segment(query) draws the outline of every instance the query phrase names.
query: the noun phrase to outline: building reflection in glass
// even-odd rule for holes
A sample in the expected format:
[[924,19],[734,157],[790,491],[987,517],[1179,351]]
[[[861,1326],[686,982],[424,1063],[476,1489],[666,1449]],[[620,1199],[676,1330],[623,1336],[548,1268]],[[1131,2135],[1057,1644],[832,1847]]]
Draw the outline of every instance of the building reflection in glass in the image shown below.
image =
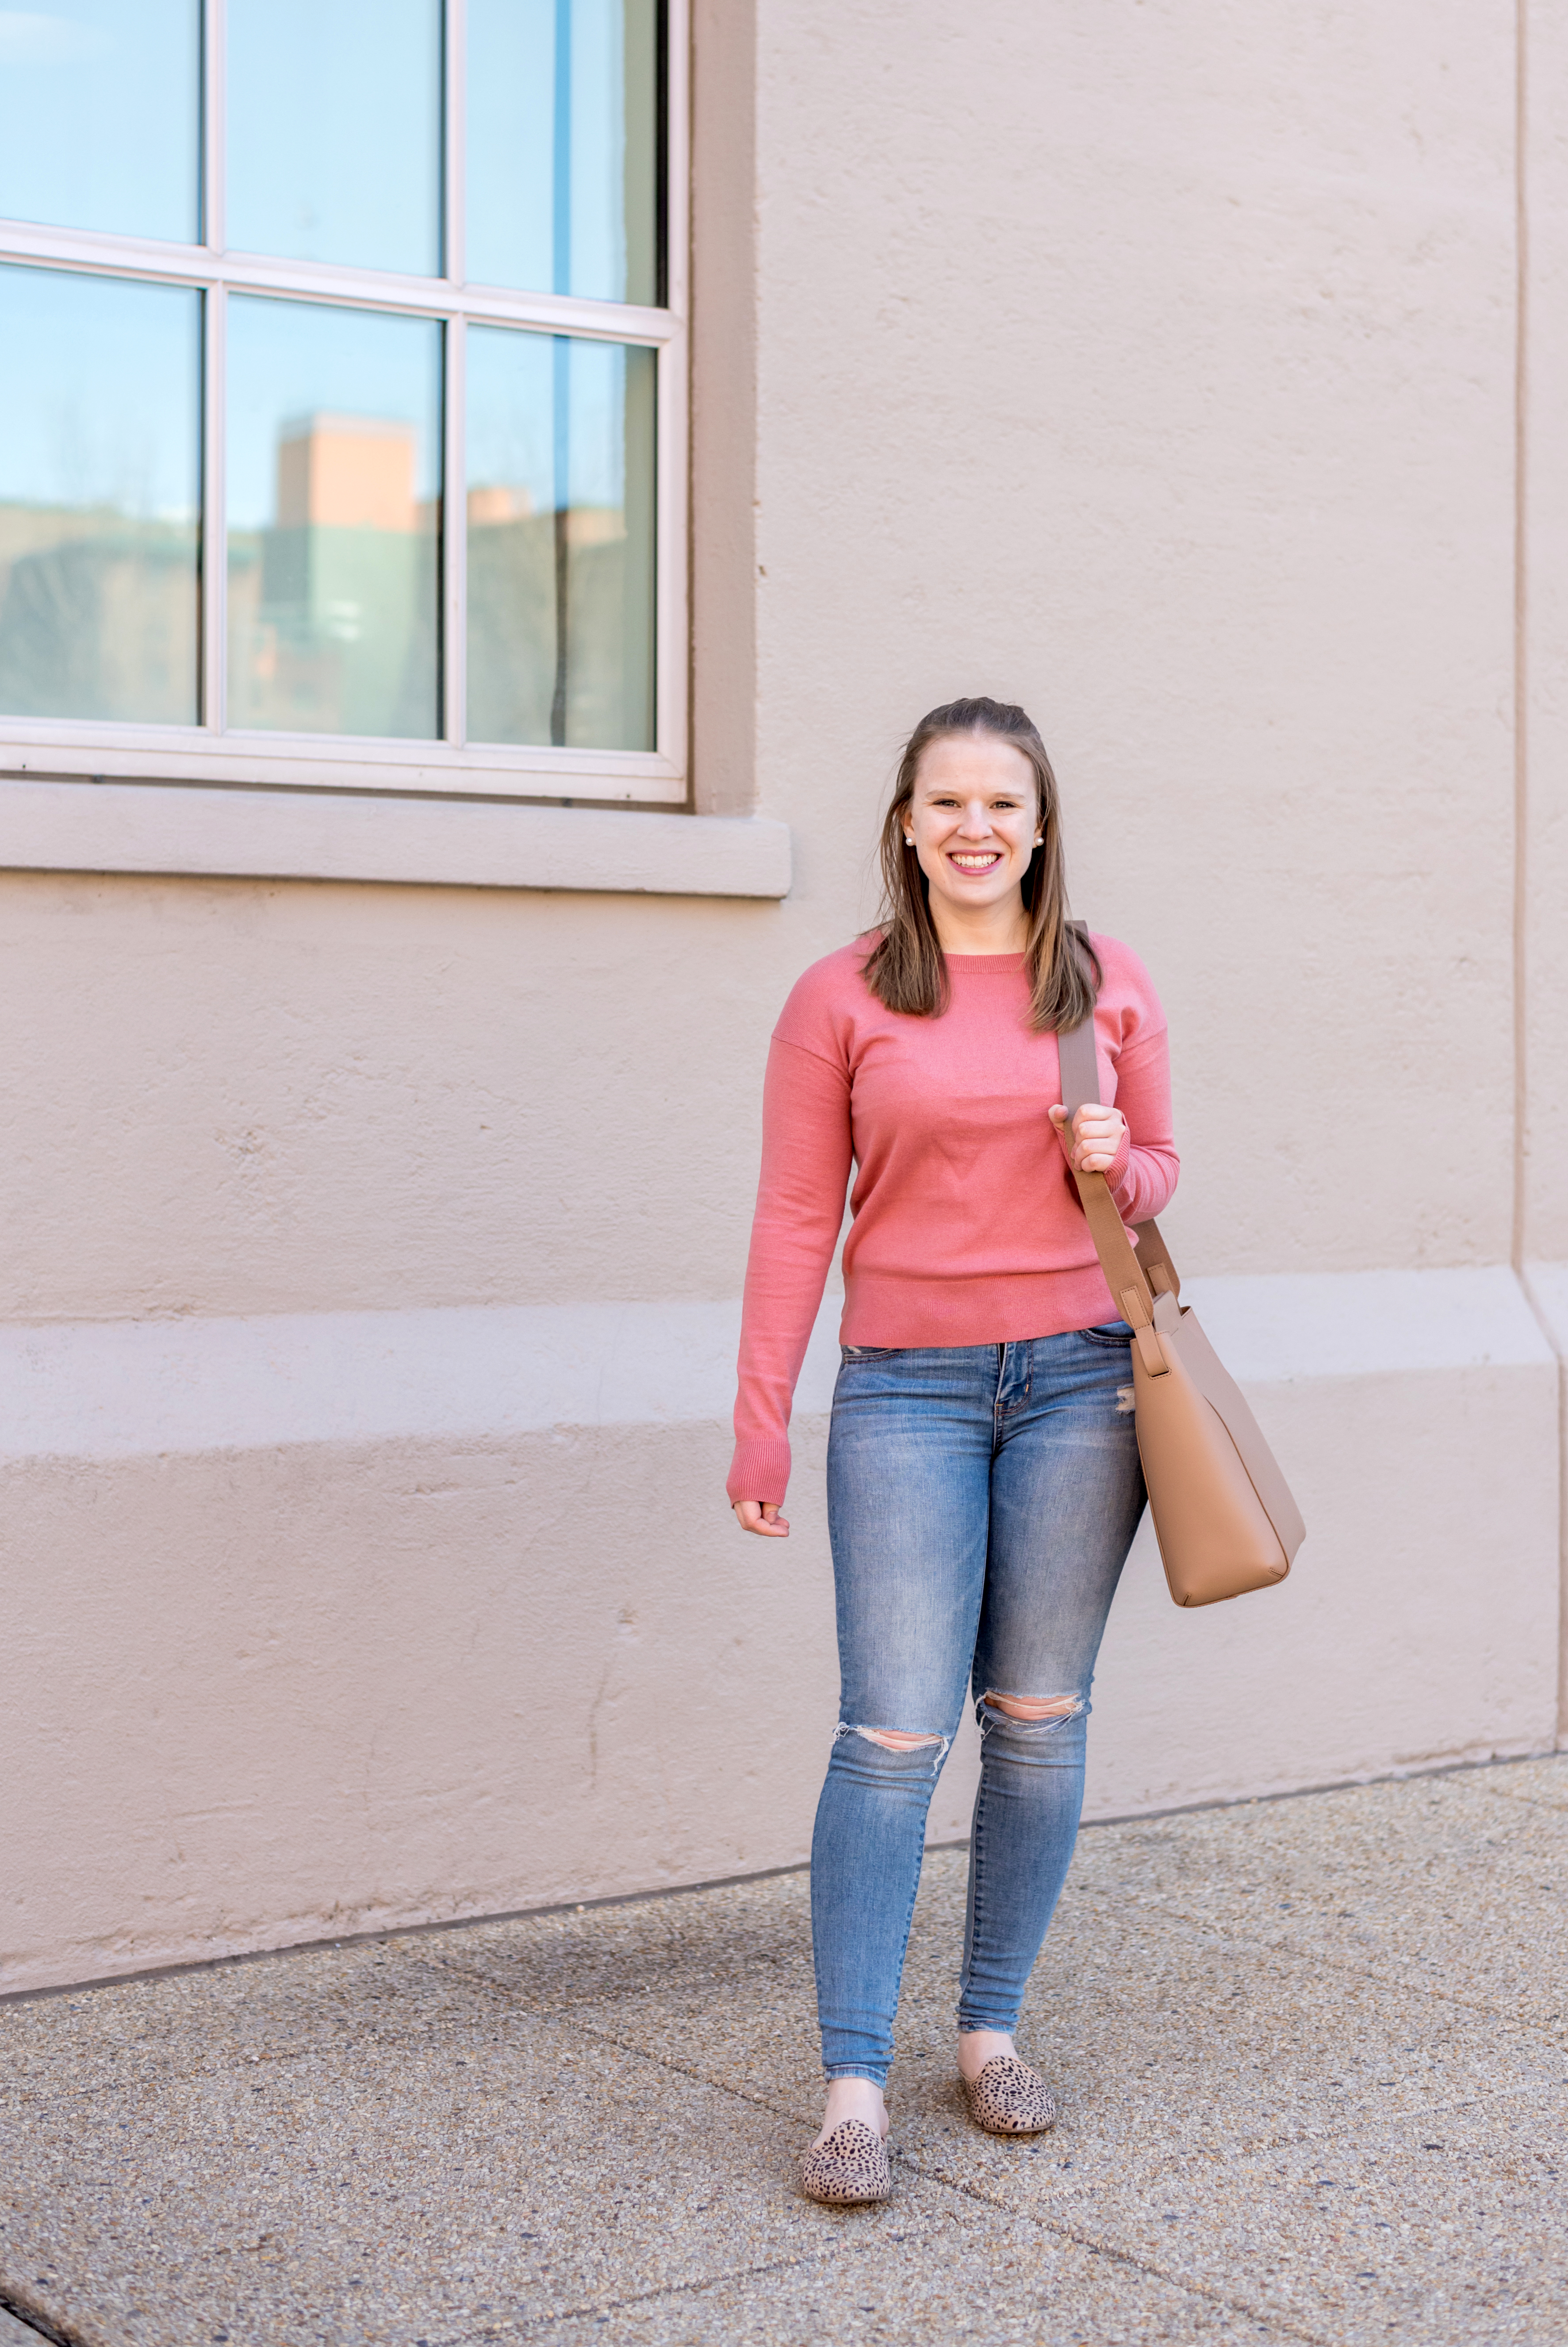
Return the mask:
[[[429,739],[437,735],[439,330],[429,322],[302,304],[236,300],[231,305],[231,524],[229,555],[229,721],[233,727]],[[315,388],[321,404],[296,398]]]

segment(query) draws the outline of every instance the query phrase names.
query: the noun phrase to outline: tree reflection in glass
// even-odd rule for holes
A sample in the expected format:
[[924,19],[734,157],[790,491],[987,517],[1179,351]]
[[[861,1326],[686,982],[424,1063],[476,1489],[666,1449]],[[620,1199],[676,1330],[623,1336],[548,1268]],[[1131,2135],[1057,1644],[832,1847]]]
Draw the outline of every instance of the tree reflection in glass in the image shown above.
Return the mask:
[[14,716],[194,724],[198,718],[198,555],[200,293],[190,289],[48,270],[0,266],[0,347],[26,358],[0,369],[0,710]]
[[655,354],[644,348],[485,326],[468,334],[467,500],[468,732],[475,741],[642,751],[654,749],[654,528]]

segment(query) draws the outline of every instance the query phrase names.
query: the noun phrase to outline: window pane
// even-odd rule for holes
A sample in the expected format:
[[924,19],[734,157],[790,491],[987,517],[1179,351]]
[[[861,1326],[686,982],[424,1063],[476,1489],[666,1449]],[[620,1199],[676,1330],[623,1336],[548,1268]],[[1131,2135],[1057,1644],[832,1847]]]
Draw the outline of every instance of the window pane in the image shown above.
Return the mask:
[[466,272],[469,282],[642,303],[658,302],[657,120],[658,0],[470,0],[468,15]]
[[192,290],[17,267],[0,267],[0,348],[26,358],[0,368],[0,710],[20,716],[194,723],[198,716],[198,529],[200,446],[200,295]]
[[417,274],[440,272],[441,14],[439,0],[229,0],[227,242],[234,250]]
[[235,727],[435,739],[437,721],[438,514],[441,328],[432,321],[246,296],[230,299],[228,445],[229,723]]
[[125,235],[189,242],[199,238],[200,0],[70,0],[69,13],[0,10],[0,216]]
[[655,354],[648,349],[491,328],[472,328],[468,336],[468,732],[474,741],[639,750],[654,748],[654,453]]

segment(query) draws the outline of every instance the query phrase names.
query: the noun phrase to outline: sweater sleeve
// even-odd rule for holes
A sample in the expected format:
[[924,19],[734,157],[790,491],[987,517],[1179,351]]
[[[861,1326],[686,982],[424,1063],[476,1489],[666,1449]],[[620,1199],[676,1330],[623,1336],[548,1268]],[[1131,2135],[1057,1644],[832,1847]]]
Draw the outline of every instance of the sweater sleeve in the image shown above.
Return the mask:
[[1173,1143],[1167,1031],[1163,1026],[1142,1032],[1118,1053],[1116,1062],[1116,1104],[1126,1121],[1127,1131],[1106,1180],[1123,1223],[1131,1226],[1163,1213],[1176,1187],[1180,1163]]
[[775,1035],[771,1046],[764,1085],[762,1168],[745,1281],[734,1425],[736,1446],[727,1488],[731,1500],[784,1501],[791,1463],[788,1429],[794,1387],[821,1300],[843,1219],[852,1158],[849,1077],[846,1065]]

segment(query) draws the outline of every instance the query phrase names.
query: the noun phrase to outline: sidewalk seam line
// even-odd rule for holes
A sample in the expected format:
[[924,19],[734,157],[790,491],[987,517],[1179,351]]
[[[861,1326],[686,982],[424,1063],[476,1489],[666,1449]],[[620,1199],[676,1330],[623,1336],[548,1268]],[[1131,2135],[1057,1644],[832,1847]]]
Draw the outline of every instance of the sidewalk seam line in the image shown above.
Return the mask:
[[1303,1947],[1290,1949],[1262,1940],[1248,1942],[1244,1936],[1218,1933],[1212,1924],[1178,1909],[1162,1909],[1163,1914],[1198,1932],[1225,1940],[1241,1950],[1274,1956],[1286,1956],[1307,1965],[1328,1965],[1348,1977],[1387,1986],[1509,2023],[1513,2027],[1533,2029],[1561,2048],[1561,2036],[1552,2037],[1549,2033],[1563,2026],[1559,2016],[1550,2021],[1523,2022],[1513,2008],[1465,1996],[1441,1986],[1402,1980],[1392,1974],[1335,1954],[1332,1951]]
[[[770,2273],[784,2273],[821,2260],[822,2250],[815,2249],[796,2258],[769,2261],[723,2273],[701,2275],[692,2281],[670,2283],[619,2299],[604,2299],[537,2316],[521,2316],[508,2320],[504,2327],[490,2325],[479,2335],[486,2338],[501,2338],[536,2332],[561,2323],[610,2314],[661,2299],[717,2289],[728,2282],[742,2281]],[[444,2341],[429,2341],[426,2347],[467,2347],[475,2334],[470,2332]]]
[[64,2329],[45,2314],[29,2311],[26,2304],[12,2296],[12,2288],[0,2281],[0,2311],[43,2339],[53,2342],[53,2347],[84,2347],[77,2334]]
[[[1184,2292],[1198,2296],[1205,2301],[1288,2331],[1313,2347],[1338,2347],[1338,2342],[1324,2334],[1305,2330],[1282,2316],[1262,2313],[1255,2306],[1226,2297],[1200,2282],[1183,2280],[1132,2252],[1102,2243],[1066,2224],[1029,2211],[921,2167],[910,2155],[896,2151],[891,2157],[923,2180],[966,2196],[1010,2218],[1072,2240],[1078,2247],[1127,2265]],[[579,2023],[580,2033],[779,2119],[794,2119],[796,2115],[713,2079],[670,2057]],[[487,1974],[470,1975],[499,1995],[538,2018],[549,2019]],[[444,1965],[443,1969],[464,1970],[457,1965]]]

